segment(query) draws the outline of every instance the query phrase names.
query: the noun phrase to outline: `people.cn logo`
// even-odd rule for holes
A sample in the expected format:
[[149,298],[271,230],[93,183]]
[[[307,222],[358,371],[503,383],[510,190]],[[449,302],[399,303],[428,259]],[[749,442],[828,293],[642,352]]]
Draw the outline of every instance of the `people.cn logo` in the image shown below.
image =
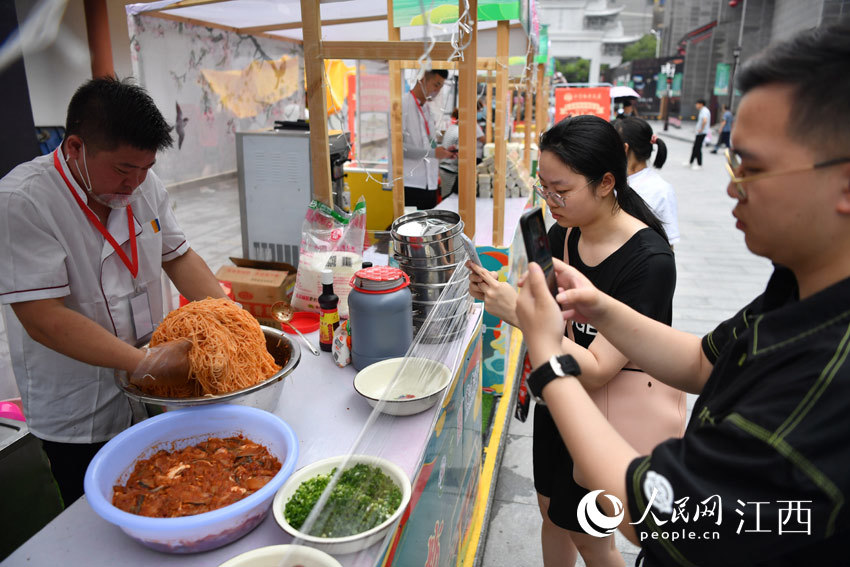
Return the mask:
[[580,525],[585,532],[592,536],[600,538],[608,537],[615,531],[622,521],[624,517],[624,508],[622,503],[616,496],[609,494],[604,494],[613,506],[615,515],[610,517],[601,512],[596,504],[596,497],[605,491],[603,490],[596,490],[590,492],[582,498],[578,506],[577,513],[577,518]]

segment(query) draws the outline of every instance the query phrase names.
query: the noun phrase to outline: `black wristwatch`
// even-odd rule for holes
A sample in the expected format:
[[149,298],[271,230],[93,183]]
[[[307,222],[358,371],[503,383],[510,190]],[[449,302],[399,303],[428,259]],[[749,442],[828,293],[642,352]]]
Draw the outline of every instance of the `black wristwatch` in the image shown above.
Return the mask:
[[567,354],[559,356],[553,355],[548,362],[533,370],[529,375],[527,381],[527,386],[534,400],[538,403],[545,404],[541,396],[543,388],[551,381],[559,377],[572,376],[579,376],[581,372],[580,367],[572,355]]

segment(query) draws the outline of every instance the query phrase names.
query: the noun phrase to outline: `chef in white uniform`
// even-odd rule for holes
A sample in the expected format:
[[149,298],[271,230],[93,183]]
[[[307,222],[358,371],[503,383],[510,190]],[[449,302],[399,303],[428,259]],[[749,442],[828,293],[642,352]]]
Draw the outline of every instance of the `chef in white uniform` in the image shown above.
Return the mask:
[[405,205],[415,206],[419,209],[432,209],[437,203],[437,193],[440,159],[457,159],[457,147],[446,148],[438,145],[438,134],[435,121],[427,102],[440,92],[448,75],[447,70],[431,70],[425,72],[412,89],[402,97],[402,120],[404,167]]
[[115,369],[128,372],[135,381],[148,374],[162,381],[184,381],[188,374],[188,342],[177,341],[149,349],[141,348],[163,316],[161,269],[189,300],[225,295],[204,261],[192,251],[172,212],[165,187],[152,171],[157,151],[172,146],[171,129],[143,89],[129,82],[104,77],[89,81],[79,88],[69,104],[65,140],[52,154],[19,165],[0,181],[0,300],[3,307],[13,368],[30,432],[41,439],[66,505],[81,495],[84,470],[100,446],[132,423],[129,402],[114,384]]

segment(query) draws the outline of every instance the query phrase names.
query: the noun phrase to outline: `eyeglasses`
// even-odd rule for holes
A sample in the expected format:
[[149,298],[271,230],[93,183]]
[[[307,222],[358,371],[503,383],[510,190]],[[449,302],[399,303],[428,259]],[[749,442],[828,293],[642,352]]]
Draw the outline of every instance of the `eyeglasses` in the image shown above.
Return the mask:
[[[543,188],[538,178],[534,183],[533,187],[538,196],[548,202],[551,201],[558,207],[564,207],[566,203],[564,196],[554,191],[550,191]],[[595,181],[593,179],[579,189],[584,188],[592,184]]]
[[765,178],[781,175],[787,175],[804,172],[836,165],[843,163],[850,162],[850,156],[823,161],[804,168],[788,170],[766,172],[742,177],[737,177],[735,173],[741,169],[741,160],[739,155],[728,148],[725,150],[726,164],[726,168],[731,178],[731,182],[735,184],[737,192],[740,198],[745,199],[747,195],[743,185],[745,183]]

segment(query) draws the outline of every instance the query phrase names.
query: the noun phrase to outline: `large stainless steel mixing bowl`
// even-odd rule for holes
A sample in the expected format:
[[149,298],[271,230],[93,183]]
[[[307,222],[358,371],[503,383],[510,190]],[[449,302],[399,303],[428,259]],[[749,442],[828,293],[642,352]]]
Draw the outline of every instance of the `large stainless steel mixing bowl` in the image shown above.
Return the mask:
[[263,382],[247,388],[225,394],[190,398],[167,398],[149,395],[130,383],[125,372],[116,373],[116,385],[131,399],[142,404],[148,416],[187,407],[220,403],[228,403],[253,407],[273,412],[277,405],[282,391],[284,380],[296,367],[300,360],[301,354],[299,345],[279,330],[265,326],[260,326],[265,336],[267,349],[281,369]]

